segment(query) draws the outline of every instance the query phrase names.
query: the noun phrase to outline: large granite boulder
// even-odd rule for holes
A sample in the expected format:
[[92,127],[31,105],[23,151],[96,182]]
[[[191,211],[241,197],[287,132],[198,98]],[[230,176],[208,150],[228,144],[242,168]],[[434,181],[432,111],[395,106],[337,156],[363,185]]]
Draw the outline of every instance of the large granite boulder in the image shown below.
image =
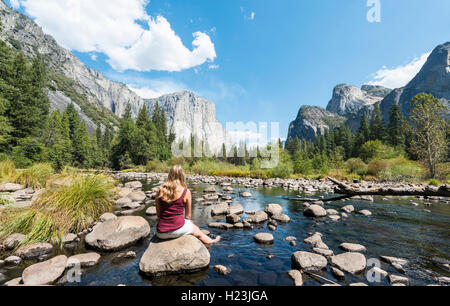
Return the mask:
[[66,268],[67,260],[67,256],[61,255],[46,261],[32,265],[28,267],[23,271],[22,276],[22,280],[25,285],[33,286],[42,285],[47,285],[52,284],[62,276]]
[[323,217],[327,216],[327,211],[322,207],[318,205],[311,205],[305,209],[304,214],[305,216],[317,218]]
[[265,208],[264,211],[271,216],[273,215],[277,215],[282,214],[283,210],[283,209],[280,204],[270,203],[272,204],[268,204]]
[[144,218],[137,216],[124,216],[116,219],[101,223],[98,224],[94,227],[92,232],[86,236],[86,244],[91,247],[103,251],[116,251],[127,247],[148,236],[151,230],[149,224]]
[[17,247],[22,240],[26,237],[25,235],[18,233],[16,233],[11,235],[4,241],[3,245],[6,251],[7,250],[12,250]]
[[177,239],[161,241],[155,238],[151,243],[141,259],[139,267],[141,272],[149,276],[156,276],[194,272],[208,267],[210,262],[210,253],[202,242],[192,235],[187,235]]

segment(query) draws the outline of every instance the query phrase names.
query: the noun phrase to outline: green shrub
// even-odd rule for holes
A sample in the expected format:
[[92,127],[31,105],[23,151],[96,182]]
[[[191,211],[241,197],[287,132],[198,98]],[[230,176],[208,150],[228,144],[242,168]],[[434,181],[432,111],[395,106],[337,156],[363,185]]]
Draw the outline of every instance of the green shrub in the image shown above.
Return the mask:
[[367,173],[370,175],[377,176],[381,173],[381,172],[386,170],[390,165],[390,164],[388,161],[379,159],[375,159],[369,162]]
[[297,174],[309,175],[312,174],[313,170],[313,168],[312,161],[309,159],[299,159],[295,161],[294,168],[294,172]]
[[431,179],[428,184],[432,186],[440,186],[440,182],[439,181],[435,179]]
[[347,160],[345,164],[345,168],[347,169],[349,173],[362,174],[366,173],[368,168],[368,166],[359,158],[352,158],[348,160]]

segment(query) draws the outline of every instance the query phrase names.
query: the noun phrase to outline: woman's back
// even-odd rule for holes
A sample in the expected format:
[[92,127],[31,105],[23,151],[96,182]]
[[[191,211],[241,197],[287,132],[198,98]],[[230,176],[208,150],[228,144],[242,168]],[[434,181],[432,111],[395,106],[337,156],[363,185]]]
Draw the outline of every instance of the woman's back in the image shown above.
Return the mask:
[[185,206],[184,199],[188,190],[185,188],[182,193],[181,197],[174,201],[168,203],[161,198],[158,199],[160,214],[159,221],[157,227],[158,232],[163,233],[167,233],[175,231],[181,228],[185,223]]

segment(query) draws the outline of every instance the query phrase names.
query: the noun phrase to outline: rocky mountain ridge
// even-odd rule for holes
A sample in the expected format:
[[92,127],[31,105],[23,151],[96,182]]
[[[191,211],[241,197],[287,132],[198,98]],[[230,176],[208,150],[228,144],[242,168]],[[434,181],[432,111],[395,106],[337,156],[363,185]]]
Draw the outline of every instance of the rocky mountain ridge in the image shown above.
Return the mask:
[[[389,119],[391,109],[394,104],[400,105],[405,118],[409,117],[410,109],[410,102],[414,96],[423,92],[432,94],[439,99],[441,103],[448,106],[450,101],[450,41],[436,47],[433,51],[420,71],[405,87],[392,90],[381,86],[363,85],[361,89],[353,85],[343,84],[339,85],[334,88],[332,98],[329,102],[326,110],[321,107],[310,107],[302,106],[296,119],[290,124],[288,138],[300,137],[300,139],[313,140],[316,136],[323,135],[328,129],[336,127],[336,122],[344,123],[350,127],[354,133],[359,129],[362,116],[366,113],[370,117],[376,104],[379,104],[386,123]],[[331,122],[329,122],[329,118],[338,119]],[[313,109],[315,111],[307,111]]]

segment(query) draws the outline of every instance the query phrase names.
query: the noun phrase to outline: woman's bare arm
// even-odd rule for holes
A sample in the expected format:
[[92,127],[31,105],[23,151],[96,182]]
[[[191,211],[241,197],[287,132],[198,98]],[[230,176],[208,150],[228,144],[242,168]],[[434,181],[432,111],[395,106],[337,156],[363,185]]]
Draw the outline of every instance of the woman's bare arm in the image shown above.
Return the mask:
[[188,190],[185,196],[185,217],[187,220],[191,220],[192,206],[192,195],[190,191]]

